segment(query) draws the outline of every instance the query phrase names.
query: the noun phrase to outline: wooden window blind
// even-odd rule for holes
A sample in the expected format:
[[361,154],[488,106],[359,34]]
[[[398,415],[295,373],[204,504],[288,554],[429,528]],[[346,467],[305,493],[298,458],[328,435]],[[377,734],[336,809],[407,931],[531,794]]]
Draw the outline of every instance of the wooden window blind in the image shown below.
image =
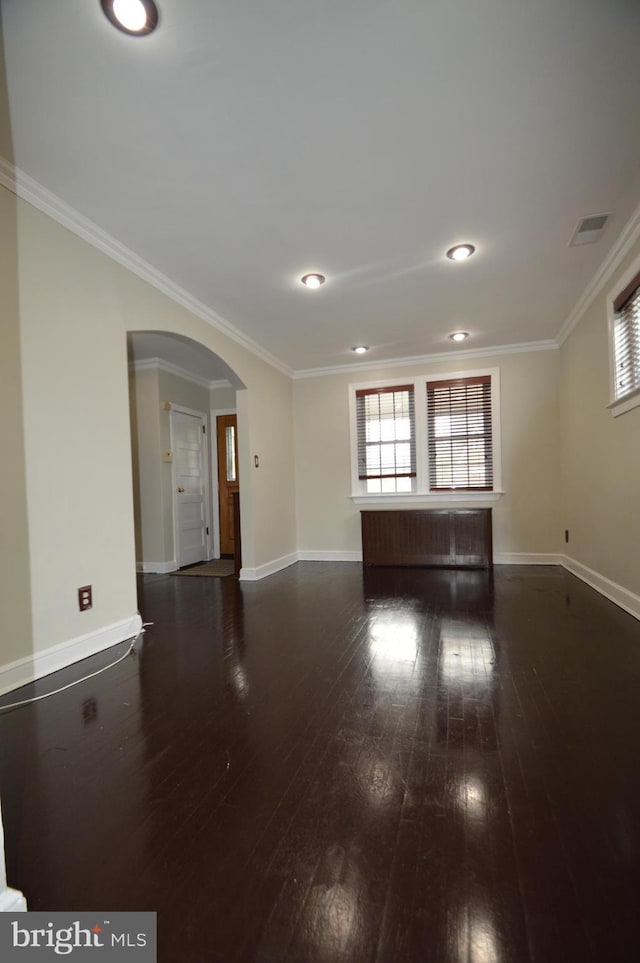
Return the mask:
[[356,408],[358,451],[358,476],[360,480],[405,479],[416,478],[415,418],[414,391],[413,384],[381,388],[356,390]]
[[491,381],[490,375],[427,382],[428,448],[430,489],[438,491],[465,490],[489,491],[493,489],[493,453]]
[[640,387],[640,272],[614,301],[614,348],[615,370],[615,398],[617,399]]

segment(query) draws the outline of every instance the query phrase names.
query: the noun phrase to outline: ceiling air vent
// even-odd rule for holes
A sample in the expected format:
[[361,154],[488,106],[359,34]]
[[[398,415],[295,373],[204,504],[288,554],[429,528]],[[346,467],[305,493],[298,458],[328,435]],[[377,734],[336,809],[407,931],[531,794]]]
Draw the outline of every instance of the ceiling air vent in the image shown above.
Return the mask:
[[597,242],[601,237],[610,216],[608,213],[588,216],[581,219],[578,224],[569,243],[570,246],[575,246]]

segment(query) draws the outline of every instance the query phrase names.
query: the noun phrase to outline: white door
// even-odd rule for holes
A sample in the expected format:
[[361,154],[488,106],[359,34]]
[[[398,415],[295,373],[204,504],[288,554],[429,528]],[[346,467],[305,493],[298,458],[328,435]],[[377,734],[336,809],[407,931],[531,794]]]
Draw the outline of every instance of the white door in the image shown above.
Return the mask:
[[174,410],[171,414],[171,432],[174,467],[175,490],[174,494],[178,566],[181,567],[205,560],[207,555],[206,486],[206,457],[205,453],[206,439],[203,429],[205,422],[203,416]]

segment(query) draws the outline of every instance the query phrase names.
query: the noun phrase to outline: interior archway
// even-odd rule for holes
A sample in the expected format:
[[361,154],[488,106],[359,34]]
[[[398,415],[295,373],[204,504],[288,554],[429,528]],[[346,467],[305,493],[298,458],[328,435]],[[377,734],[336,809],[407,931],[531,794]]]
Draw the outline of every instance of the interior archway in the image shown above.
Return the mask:
[[[226,490],[218,487],[219,471],[216,429],[220,414],[237,426],[238,392],[247,390],[245,384],[227,362],[206,346],[186,336],[164,331],[134,331],[127,335],[129,368],[135,534],[137,569],[142,572],[166,573],[186,565],[239,554],[239,543],[233,532],[233,510]],[[194,480],[201,497],[179,483],[185,457],[192,458],[198,478]],[[176,434],[185,430],[190,433],[195,449],[186,453]],[[239,449],[247,443],[242,431],[234,435]]]

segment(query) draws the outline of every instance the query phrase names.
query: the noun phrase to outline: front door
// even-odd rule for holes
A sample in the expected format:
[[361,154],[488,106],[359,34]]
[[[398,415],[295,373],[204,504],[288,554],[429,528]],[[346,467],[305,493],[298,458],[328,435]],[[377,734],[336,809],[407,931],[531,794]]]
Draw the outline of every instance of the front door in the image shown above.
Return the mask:
[[171,414],[171,432],[175,471],[175,507],[178,567],[194,564],[207,558],[207,533],[205,508],[206,490],[206,439],[203,429],[206,421],[202,415],[174,410]]
[[233,493],[239,491],[238,463],[237,450],[237,422],[235,414],[219,415],[216,421],[217,429],[218,476],[219,494],[220,556],[233,556],[235,552],[233,498]]

